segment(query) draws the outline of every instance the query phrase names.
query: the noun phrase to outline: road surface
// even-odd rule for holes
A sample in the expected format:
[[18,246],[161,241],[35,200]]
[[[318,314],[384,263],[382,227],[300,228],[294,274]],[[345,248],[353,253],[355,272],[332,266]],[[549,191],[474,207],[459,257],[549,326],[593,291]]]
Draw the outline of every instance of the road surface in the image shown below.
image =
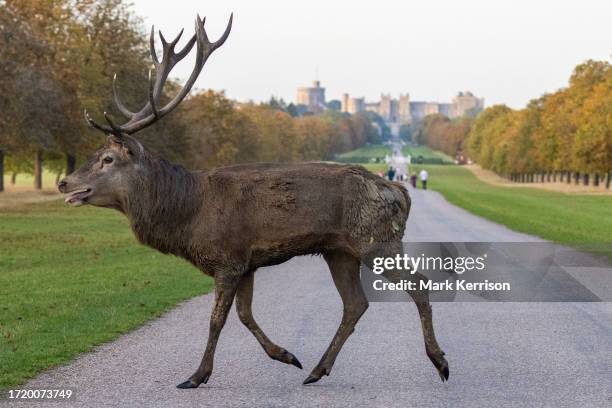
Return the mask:
[[[260,270],[256,275],[254,309],[255,317],[270,338],[296,355],[304,366],[302,370],[269,359],[232,310],[217,347],[214,372],[208,384],[194,390],[177,390],[175,385],[187,379],[198,365],[206,342],[212,295],[205,295],[185,302],[163,317],[88,354],[67,365],[44,373],[28,383],[27,388],[70,387],[76,389],[76,400],[60,406],[204,407],[408,407],[504,407],[509,406],[612,407],[612,303],[434,303],[433,308],[435,329],[450,366],[450,380],[443,384],[425,354],[419,320],[412,303],[373,303],[340,353],[330,376],[308,387],[301,384],[320,358],[339,324],[342,306],[325,264],[320,257],[300,257],[281,265]],[[406,232],[406,240],[441,241],[532,241],[536,239],[474,216],[449,204],[437,192],[412,191],[413,208]]]

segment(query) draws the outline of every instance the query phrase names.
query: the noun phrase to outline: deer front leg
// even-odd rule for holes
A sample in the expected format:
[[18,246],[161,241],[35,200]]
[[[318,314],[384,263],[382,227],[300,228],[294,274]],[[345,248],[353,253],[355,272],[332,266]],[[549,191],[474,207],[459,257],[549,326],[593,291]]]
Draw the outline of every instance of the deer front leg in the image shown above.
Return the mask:
[[196,388],[202,383],[207,383],[213,368],[213,362],[215,350],[220,333],[225,323],[237,289],[237,279],[228,280],[220,279],[216,274],[215,281],[215,302],[210,321],[210,327],[208,340],[205,352],[199,367],[195,373],[186,381],[178,385],[177,388],[185,389],[188,388]]
[[249,329],[261,345],[268,356],[275,360],[296,366],[302,370],[302,365],[296,357],[285,349],[277,345],[270,340],[256,322],[252,313],[252,304],[254,277],[254,271],[243,277],[239,284],[236,296],[236,307],[239,318],[244,325]]

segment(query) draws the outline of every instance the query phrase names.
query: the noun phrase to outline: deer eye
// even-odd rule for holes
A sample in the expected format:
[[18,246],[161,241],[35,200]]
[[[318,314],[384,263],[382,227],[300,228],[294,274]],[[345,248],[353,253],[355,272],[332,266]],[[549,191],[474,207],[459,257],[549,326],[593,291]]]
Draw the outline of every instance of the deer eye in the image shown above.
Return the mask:
[[109,164],[113,162],[113,158],[109,156],[103,158],[103,163],[105,164]]

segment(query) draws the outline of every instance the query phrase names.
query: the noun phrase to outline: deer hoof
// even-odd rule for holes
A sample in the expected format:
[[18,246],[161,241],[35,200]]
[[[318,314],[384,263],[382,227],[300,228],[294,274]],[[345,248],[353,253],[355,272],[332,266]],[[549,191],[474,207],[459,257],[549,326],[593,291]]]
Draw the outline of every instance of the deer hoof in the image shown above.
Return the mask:
[[442,380],[442,382],[447,381],[448,381],[449,375],[449,370],[448,366],[444,366],[440,371],[439,369],[439,373]]
[[312,375],[310,375],[304,380],[303,385],[307,385],[313,383],[314,383],[320,380],[320,377],[316,377]]
[[449,370],[448,363],[444,357],[444,352],[440,351],[440,353],[437,357],[435,354],[427,354],[429,358],[437,370],[442,382],[448,381],[449,375]]
[[302,365],[298,359],[292,354],[288,352],[285,353],[288,355],[288,363],[300,369],[303,369]]
[[196,384],[191,381],[192,380],[188,380],[178,385],[177,386],[178,389],[185,389],[198,388],[199,384]]

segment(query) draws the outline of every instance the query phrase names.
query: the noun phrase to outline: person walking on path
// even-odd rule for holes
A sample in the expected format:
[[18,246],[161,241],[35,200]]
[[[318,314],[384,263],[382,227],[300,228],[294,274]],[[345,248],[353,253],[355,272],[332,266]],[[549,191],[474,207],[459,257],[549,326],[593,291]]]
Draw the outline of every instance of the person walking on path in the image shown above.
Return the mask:
[[426,190],[427,188],[428,172],[424,169],[423,168],[419,174],[419,176],[421,180],[423,190]]
[[390,166],[387,173],[389,181],[394,181],[395,179],[396,170],[392,167],[394,166]]
[[412,187],[416,189],[417,187],[417,176],[416,172],[413,172],[410,178],[410,180]]

